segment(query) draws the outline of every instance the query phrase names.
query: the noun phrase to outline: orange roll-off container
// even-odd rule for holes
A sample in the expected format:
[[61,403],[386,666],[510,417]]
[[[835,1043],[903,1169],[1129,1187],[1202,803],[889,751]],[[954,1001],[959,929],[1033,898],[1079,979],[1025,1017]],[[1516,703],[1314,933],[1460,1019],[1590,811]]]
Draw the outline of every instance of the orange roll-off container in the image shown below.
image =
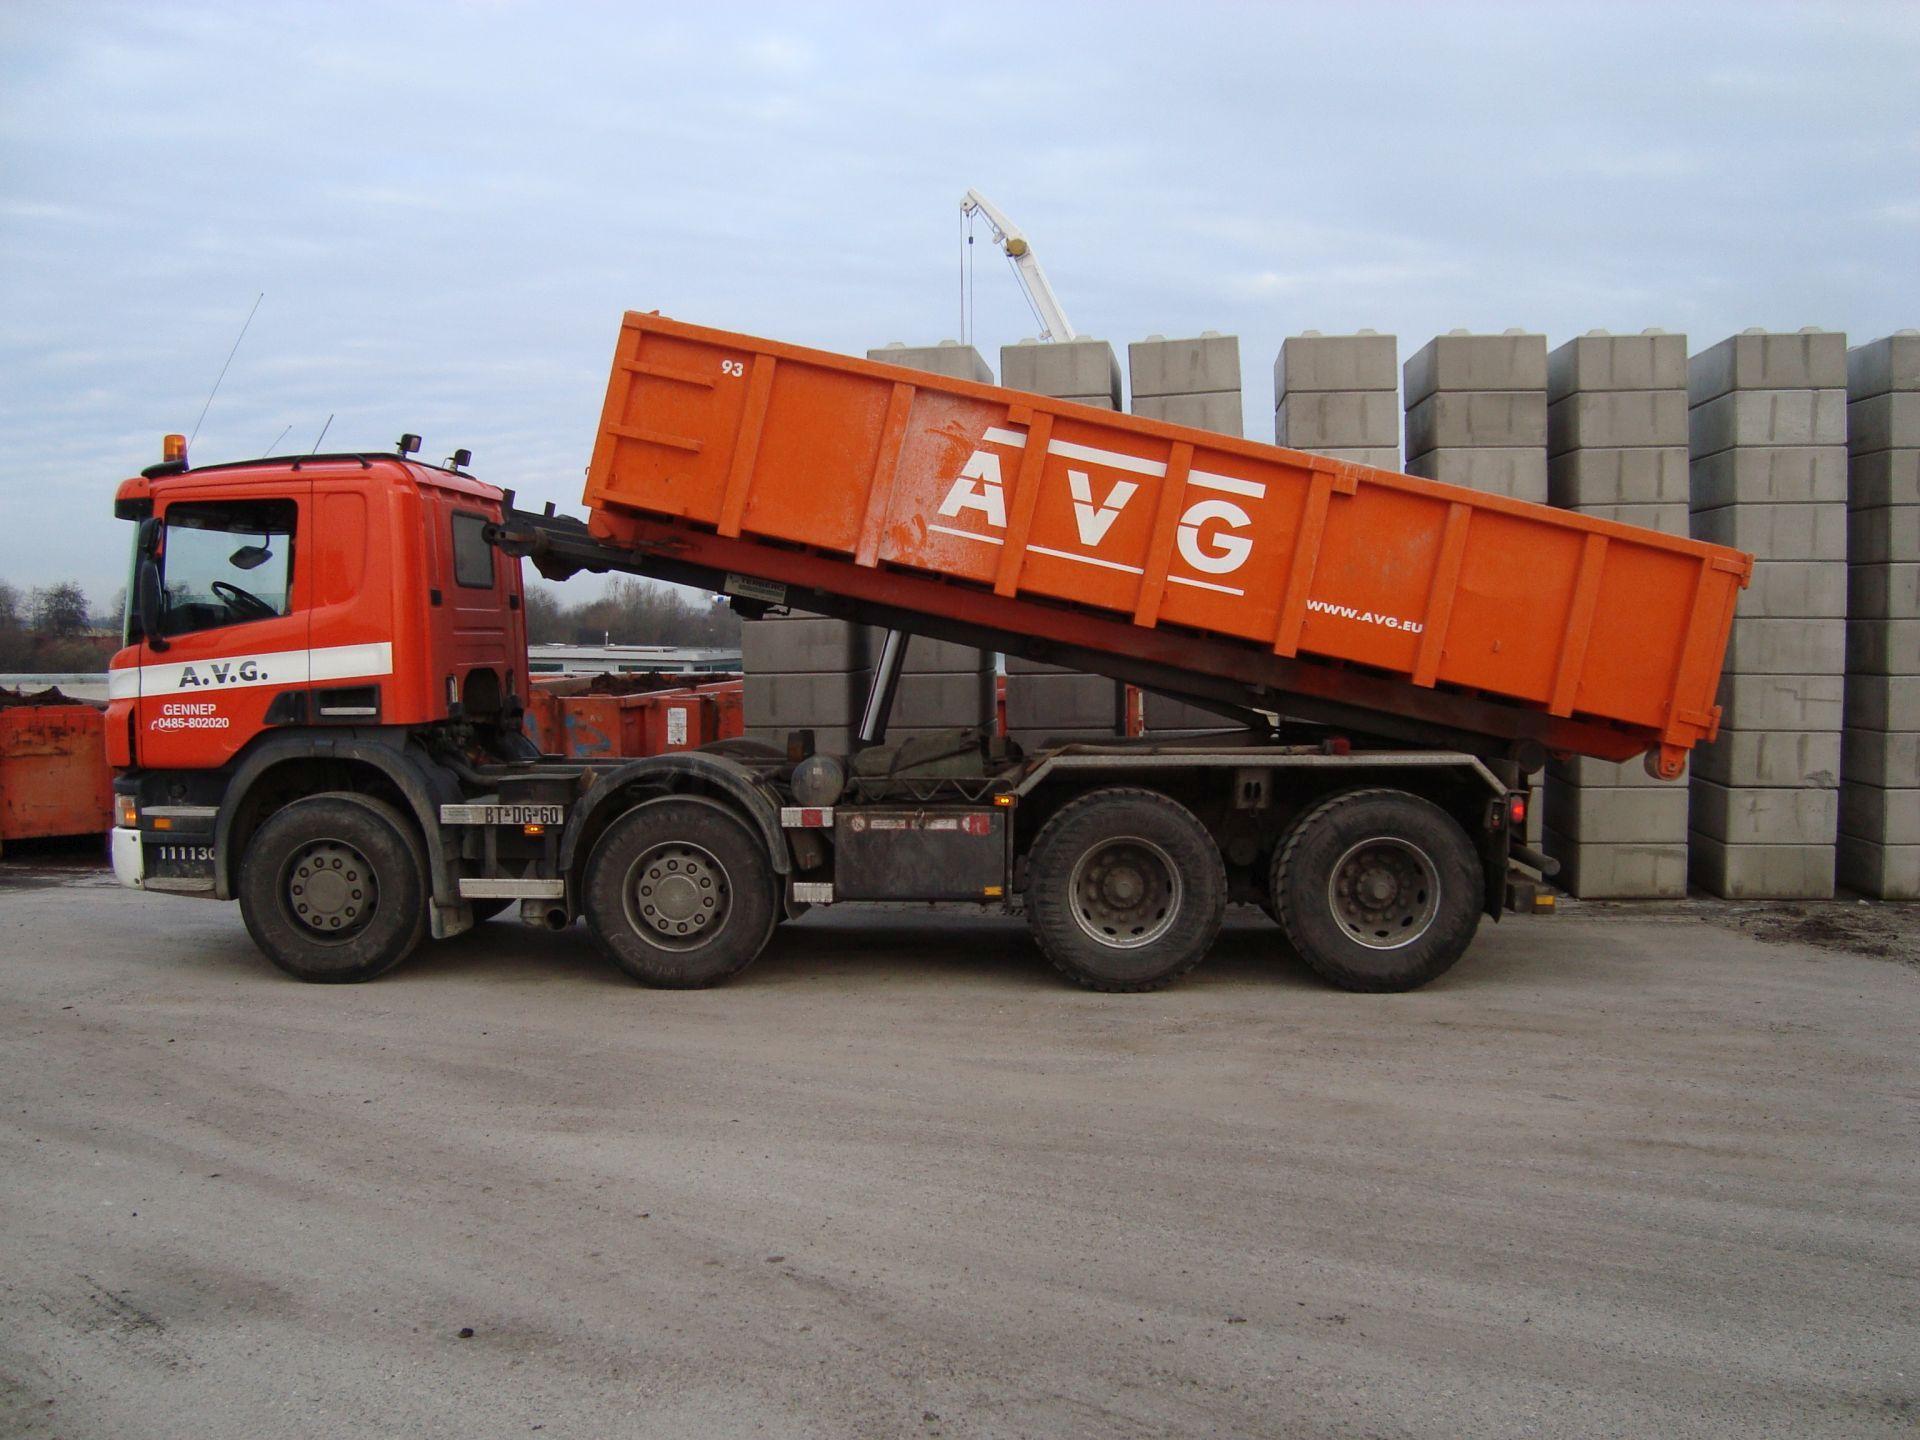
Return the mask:
[[1717,734],[1716,690],[1738,591],[1750,580],[1752,559],[1735,550],[1423,479],[1170,424],[632,312],[625,317],[585,491],[593,535],[614,545],[667,550],[729,573],[803,585],[1242,681],[1283,709],[1291,692],[1618,761],[1647,751],[1656,774],[1679,775],[1687,750]]

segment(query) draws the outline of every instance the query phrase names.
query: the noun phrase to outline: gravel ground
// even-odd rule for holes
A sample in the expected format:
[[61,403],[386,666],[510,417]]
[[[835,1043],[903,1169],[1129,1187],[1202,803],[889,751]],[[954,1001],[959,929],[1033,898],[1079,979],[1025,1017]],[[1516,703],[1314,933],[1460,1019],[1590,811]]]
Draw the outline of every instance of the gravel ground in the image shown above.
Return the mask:
[[675,995],[633,989],[575,933],[551,937],[500,920],[362,988],[305,987],[280,978],[252,951],[233,907],[119,892],[92,869],[0,866],[0,1434],[37,1436],[1130,1436],[1911,1435],[1920,1421],[1920,988],[1911,912],[1895,907],[1580,907],[1489,927],[1457,971],[1417,995],[1367,998],[1330,991],[1272,950],[1273,929],[1248,912],[1191,980],[1160,996],[1092,996],[1055,981],[1016,922],[907,912],[811,914],[728,989]]

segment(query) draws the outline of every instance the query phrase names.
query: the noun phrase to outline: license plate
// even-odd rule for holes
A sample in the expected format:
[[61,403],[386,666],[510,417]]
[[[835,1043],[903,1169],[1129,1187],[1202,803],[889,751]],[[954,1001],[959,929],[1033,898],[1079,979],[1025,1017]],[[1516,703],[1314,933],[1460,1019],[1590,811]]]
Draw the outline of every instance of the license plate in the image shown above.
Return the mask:
[[565,821],[565,806],[552,804],[463,804],[442,806],[442,818],[445,823],[497,826],[521,826],[530,825],[559,826]]

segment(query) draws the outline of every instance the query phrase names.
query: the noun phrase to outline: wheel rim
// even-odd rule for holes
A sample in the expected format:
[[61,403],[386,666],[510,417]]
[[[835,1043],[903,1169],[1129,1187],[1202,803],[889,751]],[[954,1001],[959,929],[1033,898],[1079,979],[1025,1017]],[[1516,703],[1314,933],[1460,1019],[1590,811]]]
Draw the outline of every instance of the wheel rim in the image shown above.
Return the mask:
[[725,867],[710,851],[683,840],[659,843],[645,851],[629,866],[623,887],[627,918],[635,930],[654,944],[666,949],[691,950],[707,943],[724,928],[731,910],[731,888]]
[[1328,886],[1329,906],[1345,934],[1359,944],[1374,950],[1394,950],[1416,942],[1431,928],[1439,911],[1441,889],[1438,871],[1431,857],[1420,847],[1399,837],[1371,837],[1350,847],[1333,867]]
[[1166,935],[1178,916],[1183,891],[1179,870],[1164,850],[1150,841],[1137,837],[1116,837],[1088,849],[1075,864],[1068,886],[1073,917],[1083,932],[1099,944],[1120,949],[1135,949],[1151,944]]
[[325,839],[308,843],[290,857],[283,874],[283,895],[290,916],[313,936],[330,941],[345,941],[365,930],[378,908],[378,884],[374,868],[357,848],[341,840]]

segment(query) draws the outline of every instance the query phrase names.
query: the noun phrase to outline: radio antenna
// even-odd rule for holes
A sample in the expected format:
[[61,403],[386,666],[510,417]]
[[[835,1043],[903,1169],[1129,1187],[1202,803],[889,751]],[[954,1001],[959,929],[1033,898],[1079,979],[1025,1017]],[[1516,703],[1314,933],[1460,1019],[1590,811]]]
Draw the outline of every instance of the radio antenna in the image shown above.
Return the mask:
[[193,430],[189,437],[190,447],[210,408],[211,404],[264,297],[264,292],[260,292],[240,330],[225,362],[221,368]]
[[319,450],[319,446],[331,424],[334,415],[330,413],[309,454],[317,454]]
[[263,454],[270,456],[275,453],[276,449],[289,433],[292,427],[290,423],[280,433]]

